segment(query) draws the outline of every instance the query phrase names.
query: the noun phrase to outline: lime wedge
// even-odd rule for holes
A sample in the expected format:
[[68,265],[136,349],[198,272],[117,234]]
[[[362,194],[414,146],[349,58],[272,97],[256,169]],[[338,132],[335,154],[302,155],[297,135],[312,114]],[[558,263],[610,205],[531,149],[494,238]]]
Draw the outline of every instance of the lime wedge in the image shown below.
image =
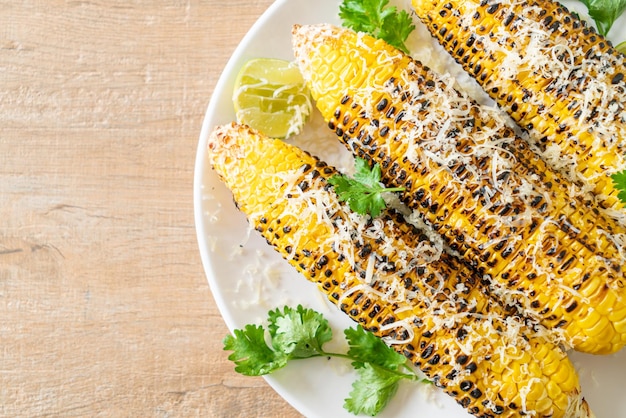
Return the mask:
[[620,52],[624,54],[626,54],[626,41],[619,43],[615,48]]
[[300,132],[312,113],[312,103],[309,91],[296,64],[285,60],[266,58],[257,58],[249,61],[241,68],[236,78],[233,95],[233,100],[237,119],[239,123],[246,124],[270,137],[285,138]]

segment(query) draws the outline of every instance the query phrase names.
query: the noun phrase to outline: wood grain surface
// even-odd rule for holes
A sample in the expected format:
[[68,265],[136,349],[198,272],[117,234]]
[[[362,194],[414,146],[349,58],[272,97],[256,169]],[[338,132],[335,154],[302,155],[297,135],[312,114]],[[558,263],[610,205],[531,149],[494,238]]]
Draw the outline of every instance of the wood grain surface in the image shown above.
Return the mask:
[[201,266],[194,228],[192,194],[193,166],[199,133],[208,101],[225,63],[247,30],[270,4],[272,0],[0,0],[0,317],[0,416],[225,417],[295,417],[300,416],[261,379],[237,376],[220,343],[227,330],[216,307]]

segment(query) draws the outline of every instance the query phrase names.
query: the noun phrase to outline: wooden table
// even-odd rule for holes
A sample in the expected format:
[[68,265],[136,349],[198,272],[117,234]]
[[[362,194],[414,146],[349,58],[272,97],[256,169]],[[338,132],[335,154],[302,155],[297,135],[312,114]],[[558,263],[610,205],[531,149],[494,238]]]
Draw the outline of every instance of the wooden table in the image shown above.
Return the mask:
[[207,104],[225,63],[247,30],[272,0],[108,0],[104,1],[36,0],[0,0],[0,349],[0,416],[124,416],[281,417],[300,416],[261,379],[237,376],[220,343],[228,332],[216,307],[201,266],[194,227],[192,195],[193,168],[199,133]]

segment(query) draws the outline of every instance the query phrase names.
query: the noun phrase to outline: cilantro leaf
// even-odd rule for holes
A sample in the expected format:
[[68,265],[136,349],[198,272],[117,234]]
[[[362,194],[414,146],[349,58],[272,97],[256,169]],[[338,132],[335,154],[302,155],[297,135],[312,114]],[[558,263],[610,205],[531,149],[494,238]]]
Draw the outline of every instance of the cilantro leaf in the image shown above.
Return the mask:
[[344,0],[339,8],[339,15],[343,25],[356,31],[367,33],[374,37],[382,39],[391,45],[401,50],[408,55],[409,52],[405,44],[406,39],[415,28],[411,16],[404,10],[398,12],[396,7],[387,7],[390,0]]
[[622,202],[626,204],[626,170],[619,172],[615,173],[610,177],[612,178],[614,187],[619,190],[618,197]]
[[378,337],[362,328],[359,324],[356,328],[349,328],[344,331],[349,347],[348,355],[355,359],[352,364],[356,369],[365,367],[365,364],[369,363],[392,370],[398,370],[400,366],[404,365],[407,361],[405,357],[398,353],[388,346]]
[[600,34],[606,36],[615,21],[622,13],[626,8],[626,0],[581,0],[581,2],[585,4],[588,10],[590,15],[594,20]]
[[290,358],[305,358],[323,354],[322,345],[332,339],[332,331],[328,322],[321,314],[311,309],[306,309],[299,304],[296,309],[285,307],[282,312],[278,309],[269,312],[268,317],[269,323],[268,327],[274,348],[290,356]]
[[354,178],[350,178],[344,175],[335,175],[327,181],[334,186],[340,201],[347,201],[351,210],[362,215],[368,214],[373,217],[377,217],[386,206],[386,204],[382,196],[383,192],[393,192],[406,190],[402,187],[394,188],[386,188],[380,184],[381,174],[380,164],[376,164],[371,170],[367,162],[361,158],[357,158],[356,162]]
[[402,376],[365,362],[362,367],[357,370],[359,378],[352,384],[353,390],[349,393],[349,398],[345,399],[344,408],[355,415],[364,414],[375,416],[387,405],[389,401],[397,391]]
[[242,374],[250,376],[258,376],[268,374],[283,367],[287,362],[288,358],[284,353],[272,350],[265,341],[265,331],[262,326],[248,325],[242,330],[234,330],[233,335],[229,335],[224,338],[224,350],[234,351],[227,358],[236,364],[235,371]]

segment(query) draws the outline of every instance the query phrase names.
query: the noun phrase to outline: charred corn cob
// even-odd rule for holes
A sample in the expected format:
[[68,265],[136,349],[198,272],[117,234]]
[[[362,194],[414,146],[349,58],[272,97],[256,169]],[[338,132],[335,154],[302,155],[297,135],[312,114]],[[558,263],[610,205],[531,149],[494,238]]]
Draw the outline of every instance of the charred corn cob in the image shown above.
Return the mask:
[[542,151],[544,158],[597,195],[602,205],[609,209],[612,215],[626,221],[626,211],[617,196],[618,192],[613,185],[611,175],[626,169],[626,86],[624,78],[624,56],[616,51],[609,41],[557,2],[541,0],[527,2],[499,1],[452,1],[412,0],[416,13],[444,47],[512,117],[528,133],[530,138]]
[[499,305],[491,303],[483,294],[467,268],[439,251],[408,224],[399,222],[396,216],[388,211],[375,219],[353,213],[338,198],[327,180],[336,173],[335,169],[299,149],[279,140],[264,138],[256,131],[235,124],[214,129],[208,143],[209,160],[220,177],[232,191],[238,208],[246,214],[250,222],[276,250],[309,280],[313,281],[340,309],[404,354],[436,384],[453,397],[472,414],[483,417],[494,416],[511,417],[526,414],[539,417],[590,417],[586,402],[581,398],[577,374],[565,353],[554,343],[529,329],[521,319],[506,314]]
[[298,27],[294,28],[294,47],[296,58],[321,112],[338,137],[357,155],[381,164],[384,183],[406,189],[401,195],[402,200],[443,236],[447,243],[492,283],[494,293],[507,302],[520,306],[527,315],[539,319],[546,327],[562,334],[566,343],[578,350],[591,353],[609,353],[619,350],[626,342],[626,302],[620,252],[608,236],[619,227],[611,220],[598,215],[597,209],[565,193],[572,185],[545,165],[506,124],[498,112],[482,107],[454,89],[452,78],[439,76],[378,39],[328,25]]

